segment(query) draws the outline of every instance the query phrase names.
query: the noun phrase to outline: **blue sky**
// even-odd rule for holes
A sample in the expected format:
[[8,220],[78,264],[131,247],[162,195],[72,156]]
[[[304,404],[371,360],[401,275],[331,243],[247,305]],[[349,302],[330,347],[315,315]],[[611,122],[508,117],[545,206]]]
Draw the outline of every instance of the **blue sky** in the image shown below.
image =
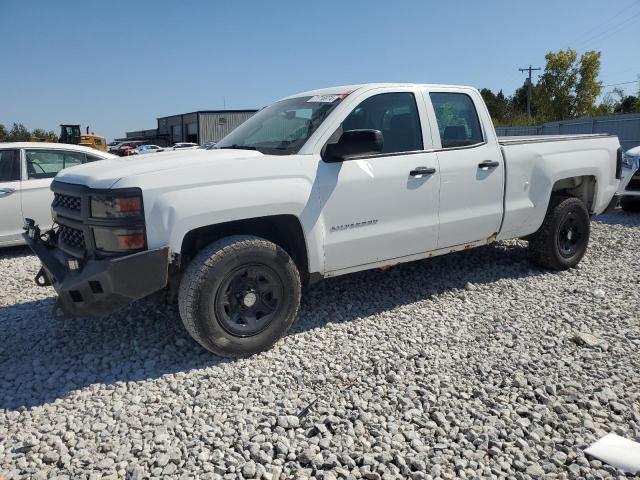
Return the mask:
[[[82,123],[111,139],[129,130],[156,127],[155,117],[203,109],[226,108],[256,108],[298,91],[341,84],[386,81],[466,84],[511,93],[524,81],[518,67],[543,66],[545,52],[572,46],[580,52],[590,49],[602,50],[601,80],[606,84],[634,81],[640,72],[639,28],[640,0],[601,1],[587,0],[522,2],[518,1],[312,1],[170,1],[70,0],[56,1],[0,0],[2,51],[0,71],[0,123],[22,122],[30,128],[40,127],[58,131],[58,123]],[[638,84],[620,85],[629,93],[636,93]]]

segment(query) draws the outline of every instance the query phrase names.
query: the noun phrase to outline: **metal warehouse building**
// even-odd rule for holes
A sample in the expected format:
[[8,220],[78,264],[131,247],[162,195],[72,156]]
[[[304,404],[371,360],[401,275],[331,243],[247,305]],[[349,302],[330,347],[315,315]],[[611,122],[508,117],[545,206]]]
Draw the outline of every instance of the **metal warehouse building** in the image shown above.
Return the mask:
[[254,114],[258,110],[204,110],[199,111],[157,118],[157,129],[142,130],[126,132],[126,138],[116,140],[143,140],[163,146],[172,145],[178,142],[191,142],[201,144],[214,141],[218,141]]
[[191,142],[200,144],[213,141],[218,141],[254,114],[258,110],[206,110],[158,118],[157,138],[167,138],[169,145],[178,142]]

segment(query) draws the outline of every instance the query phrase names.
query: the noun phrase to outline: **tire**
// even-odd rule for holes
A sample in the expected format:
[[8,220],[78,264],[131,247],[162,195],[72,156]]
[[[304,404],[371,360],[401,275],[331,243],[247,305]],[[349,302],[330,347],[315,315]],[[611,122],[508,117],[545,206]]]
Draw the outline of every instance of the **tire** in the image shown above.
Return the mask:
[[640,197],[633,197],[623,196],[620,201],[620,205],[623,211],[628,212],[640,212]]
[[272,242],[253,236],[237,235],[219,240],[204,248],[192,261],[187,268],[180,285],[178,299],[180,316],[186,329],[192,337],[206,349],[221,356],[246,356],[266,350],[285,334],[295,319],[300,304],[301,286],[299,273],[294,262],[284,250]]
[[564,270],[575,267],[581,260],[586,252],[588,244],[590,231],[590,219],[588,211],[583,201],[574,197],[552,197],[543,223],[539,230],[529,237],[529,256],[531,261],[545,268],[556,270]]

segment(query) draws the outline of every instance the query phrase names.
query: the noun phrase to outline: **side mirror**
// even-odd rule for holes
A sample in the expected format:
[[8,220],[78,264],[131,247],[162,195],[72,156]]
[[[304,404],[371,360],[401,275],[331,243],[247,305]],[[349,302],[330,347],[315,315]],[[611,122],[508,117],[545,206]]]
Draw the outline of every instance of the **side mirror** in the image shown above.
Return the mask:
[[370,129],[359,129],[357,130],[351,130],[343,132],[337,143],[326,145],[323,158],[327,162],[339,162],[351,159],[355,157],[380,153],[382,152],[384,143],[381,131]]

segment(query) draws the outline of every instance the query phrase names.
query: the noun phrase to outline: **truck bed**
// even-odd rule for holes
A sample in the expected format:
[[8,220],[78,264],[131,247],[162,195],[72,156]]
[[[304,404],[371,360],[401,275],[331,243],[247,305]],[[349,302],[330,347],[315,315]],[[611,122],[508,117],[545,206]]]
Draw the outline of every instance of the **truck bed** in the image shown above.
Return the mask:
[[563,141],[580,140],[609,137],[614,137],[614,135],[603,133],[599,133],[597,134],[580,134],[558,135],[548,135],[526,136],[508,136],[498,137],[498,141],[500,145],[513,145],[537,143]]
[[616,136],[607,134],[575,134],[573,135],[549,135],[500,137],[498,141],[503,151],[506,168],[504,219],[498,239],[520,237],[536,231],[543,222],[554,185],[567,179],[580,179],[573,189],[578,188],[577,192],[593,199],[586,203],[590,214],[599,214],[606,210],[612,197],[617,189],[619,181],[616,177],[618,140]]

